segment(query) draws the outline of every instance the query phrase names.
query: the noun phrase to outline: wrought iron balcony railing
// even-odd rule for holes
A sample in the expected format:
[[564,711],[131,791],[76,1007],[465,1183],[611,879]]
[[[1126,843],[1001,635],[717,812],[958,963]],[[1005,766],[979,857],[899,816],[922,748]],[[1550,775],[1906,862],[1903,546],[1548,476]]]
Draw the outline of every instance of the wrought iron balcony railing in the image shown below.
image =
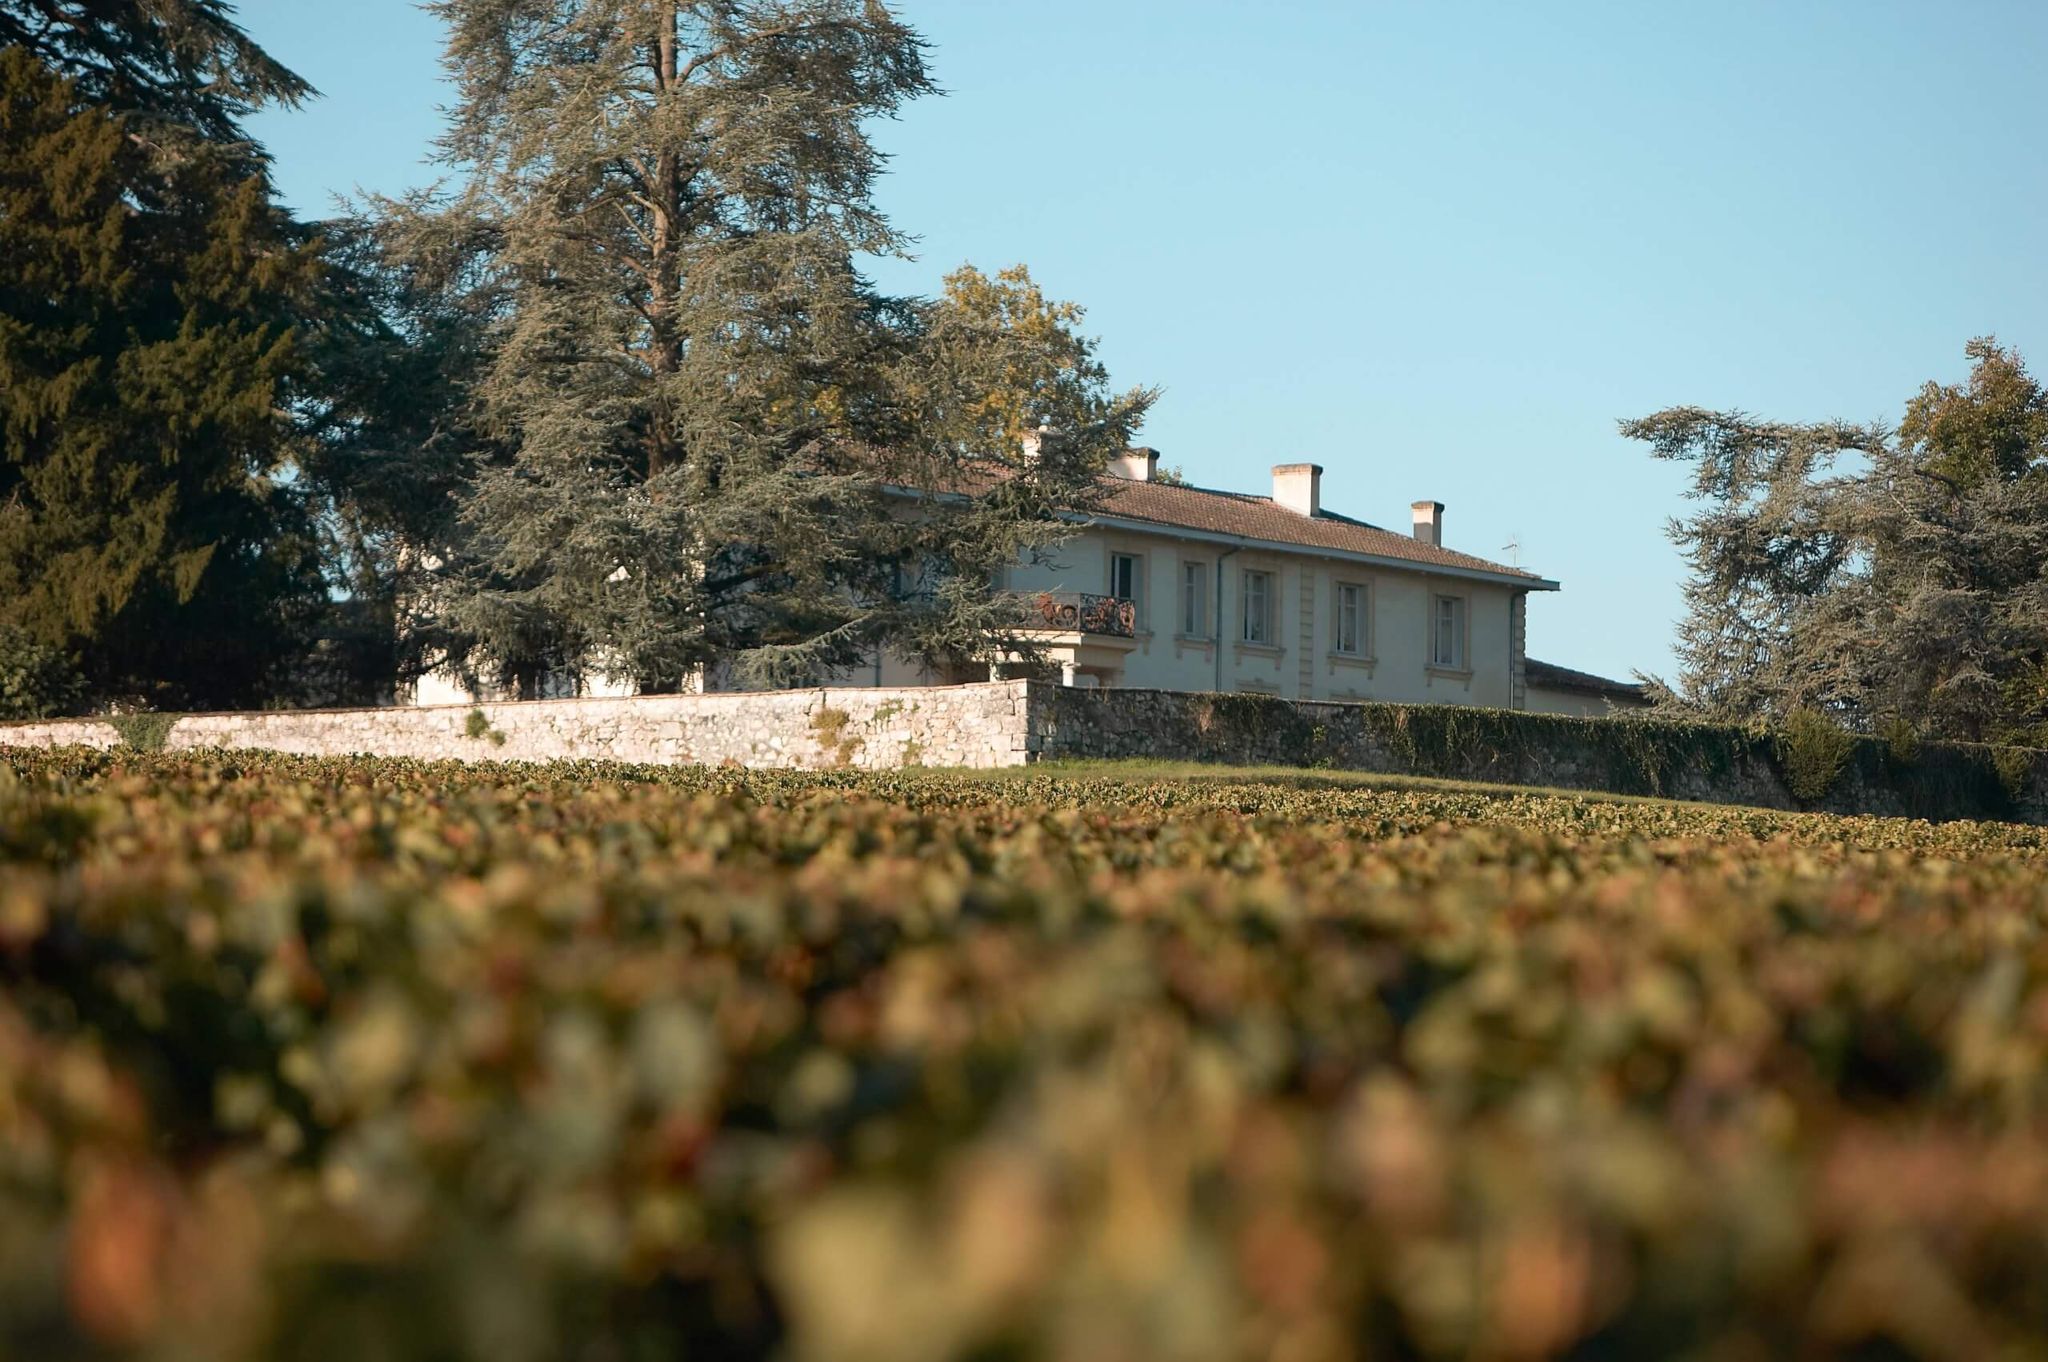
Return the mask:
[[1022,627],[1127,638],[1136,637],[1135,602],[1106,595],[1072,592],[1019,593],[1015,598]]

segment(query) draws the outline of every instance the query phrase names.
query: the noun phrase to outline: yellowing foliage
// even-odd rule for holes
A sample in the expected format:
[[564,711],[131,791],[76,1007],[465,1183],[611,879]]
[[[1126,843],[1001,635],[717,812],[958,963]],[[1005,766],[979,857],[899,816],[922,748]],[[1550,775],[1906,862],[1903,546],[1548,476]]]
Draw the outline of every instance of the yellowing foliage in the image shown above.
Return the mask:
[[[968,264],[945,276],[943,293],[930,318],[933,351],[941,357],[957,356],[975,375],[976,383],[947,405],[958,440],[979,453],[1016,453],[1051,413],[1073,410],[1080,395],[1106,383],[1107,373],[1095,355],[1093,343],[1077,332],[1086,312],[1078,304],[1048,298],[1021,263],[989,275]],[[979,357],[971,366],[965,358],[971,354]]]

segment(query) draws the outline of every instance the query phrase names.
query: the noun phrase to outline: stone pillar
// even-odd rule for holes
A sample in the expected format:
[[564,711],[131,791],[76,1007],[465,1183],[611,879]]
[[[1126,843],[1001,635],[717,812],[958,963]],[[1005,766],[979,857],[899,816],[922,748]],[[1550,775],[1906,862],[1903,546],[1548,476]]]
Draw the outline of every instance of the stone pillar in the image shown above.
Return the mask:
[[1071,660],[1061,661],[1061,683],[1063,687],[1073,688],[1077,683],[1077,667],[1075,662]]

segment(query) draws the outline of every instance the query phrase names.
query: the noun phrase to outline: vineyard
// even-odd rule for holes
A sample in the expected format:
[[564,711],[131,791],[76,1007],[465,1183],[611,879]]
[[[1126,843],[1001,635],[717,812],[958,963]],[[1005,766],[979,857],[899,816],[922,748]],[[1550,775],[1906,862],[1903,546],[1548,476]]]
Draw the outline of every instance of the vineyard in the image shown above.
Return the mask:
[[60,750],[0,756],[0,1357],[436,1362],[698,1357],[1113,1362],[1118,1359],[2048,1358],[2048,831],[1551,796],[1253,780],[524,766]]

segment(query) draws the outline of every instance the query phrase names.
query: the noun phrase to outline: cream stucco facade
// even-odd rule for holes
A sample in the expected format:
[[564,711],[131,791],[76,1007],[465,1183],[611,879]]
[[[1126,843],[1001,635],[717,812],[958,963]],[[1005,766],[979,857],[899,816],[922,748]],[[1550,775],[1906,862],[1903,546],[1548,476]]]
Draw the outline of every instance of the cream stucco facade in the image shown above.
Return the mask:
[[[1094,631],[1037,631],[1035,636],[1064,681],[1072,685],[1261,693],[1297,699],[1469,704],[1524,709],[1528,698],[1523,670],[1526,595],[1558,588],[1555,581],[1439,549],[1443,507],[1434,502],[1416,502],[1413,539],[1326,512],[1320,506],[1320,467],[1290,464],[1274,470],[1274,495],[1256,498],[1160,486],[1143,497],[1144,516],[1118,514],[1119,500],[1077,521],[1075,533],[1048,560],[1011,567],[1001,585],[1025,602],[1129,600],[1128,636],[1098,609]],[[945,680],[901,660],[884,658],[839,683],[897,685]],[[1244,519],[1264,534],[1166,522],[1173,515],[1197,520]],[[1290,542],[1291,533],[1314,528],[1322,539],[1358,540],[1354,546]],[[1154,461],[1129,464],[1124,481],[1149,484]],[[1218,516],[1201,498],[1216,498],[1229,516]]]
[[[1041,592],[1117,595],[1109,576],[1114,555],[1133,560],[1137,569],[1133,638],[1098,640],[1070,678],[1079,683],[1178,690],[1247,691],[1306,699],[1365,699],[1514,706],[1516,589],[1475,576],[1413,571],[1384,563],[1193,534],[1164,533],[1128,522],[1095,525],[1076,535],[1050,563],[1014,567],[1005,585],[1024,595]],[[1454,654],[1439,661],[1432,656],[1434,613],[1452,600]],[[1350,620],[1338,620],[1340,588]]]

